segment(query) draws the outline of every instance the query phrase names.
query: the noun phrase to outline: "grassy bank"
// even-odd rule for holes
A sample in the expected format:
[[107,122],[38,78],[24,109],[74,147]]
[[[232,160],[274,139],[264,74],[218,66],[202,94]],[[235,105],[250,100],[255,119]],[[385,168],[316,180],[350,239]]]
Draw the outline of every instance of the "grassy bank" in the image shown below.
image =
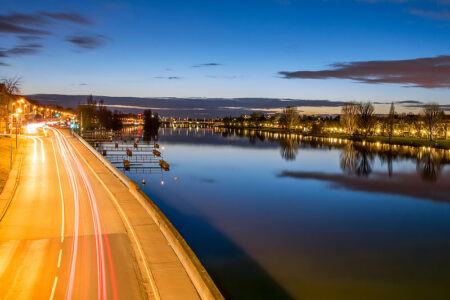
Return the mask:
[[[11,140],[9,136],[6,136],[0,135],[0,193],[3,188],[3,187],[6,182],[10,169],[10,144]],[[13,160],[16,152],[16,147],[15,138],[13,138],[12,144],[13,156]]]
[[[443,149],[450,149],[450,139],[436,139],[432,141],[426,138],[408,137],[392,137],[390,141],[391,144],[400,145],[405,145],[415,147],[433,147]],[[272,128],[268,128],[234,127],[224,127],[230,129],[253,130],[276,133],[290,133],[301,134],[305,136],[322,137],[327,138],[329,137],[346,139],[360,141],[365,139],[361,136],[354,136],[346,134],[333,133],[313,134],[306,134],[300,131],[295,130],[291,131],[284,129]],[[366,141],[371,142],[389,143],[389,137],[385,136],[367,136]]]

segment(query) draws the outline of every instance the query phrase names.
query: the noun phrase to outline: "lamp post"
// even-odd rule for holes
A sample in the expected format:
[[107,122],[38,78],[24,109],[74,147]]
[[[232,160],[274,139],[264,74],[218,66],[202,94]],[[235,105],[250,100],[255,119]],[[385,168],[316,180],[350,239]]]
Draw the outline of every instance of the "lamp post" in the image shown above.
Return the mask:
[[12,169],[12,127],[13,121],[13,117],[11,114],[11,120],[10,135],[10,169]]
[[18,141],[18,132],[19,120],[21,120],[20,115],[23,111],[21,108],[18,108],[16,112],[17,112],[16,115],[16,149],[17,151]]

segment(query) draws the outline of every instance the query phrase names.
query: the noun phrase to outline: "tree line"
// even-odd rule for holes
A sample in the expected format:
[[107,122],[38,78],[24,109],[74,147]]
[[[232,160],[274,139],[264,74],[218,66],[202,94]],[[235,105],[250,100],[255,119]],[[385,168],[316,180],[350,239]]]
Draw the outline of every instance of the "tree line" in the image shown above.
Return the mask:
[[449,116],[445,114],[440,105],[433,103],[423,105],[420,114],[404,113],[397,113],[393,102],[387,115],[376,115],[374,105],[370,102],[348,102],[343,105],[341,111],[341,115],[331,116],[322,116],[300,115],[296,107],[286,107],[279,113],[268,115],[261,113],[254,113],[250,115],[242,115],[236,118],[230,117],[223,118],[222,121],[226,127],[256,127],[260,128],[265,127],[299,131],[306,134],[318,135],[329,133],[339,133],[366,138],[369,135],[379,135],[389,137],[390,140],[393,136],[408,136],[421,138],[425,137],[433,141],[437,136],[446,139],[450,120]]
[[77,109],[77,114],[81,124],[80,125],[82,130],[104,129],[117,131],[123,128],[122,118],[122,114],[116,110],[113,112],[107,109],[104,103],[103,99],[98,101],[94,100],[92,94],[86,98],[86,103],[78,104]]

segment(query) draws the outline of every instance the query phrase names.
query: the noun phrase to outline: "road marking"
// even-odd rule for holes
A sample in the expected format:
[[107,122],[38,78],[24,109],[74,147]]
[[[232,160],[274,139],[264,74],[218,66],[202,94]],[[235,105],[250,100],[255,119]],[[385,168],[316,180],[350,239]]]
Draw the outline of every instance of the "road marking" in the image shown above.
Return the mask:
[[88,195],[91,212],[93,225],[95,233],[95,240],[97,263],[98,285],[98,292],[99,298],[103,299],[107,299],[107,290],[106,273],[104,251],[103,237],[101,227],[101,223],[97,204],[95,194],[86,173],[77,156],[74,154],[73,147],[69,142],[65,136],[57,130],[56,132],[58,133],[64,145],[68,152],[71,159],[71,163],[76,166],[78,173],[82,180],[85,188]]
[[52,146],[54,154],[55,162],[57,171],[57,175],[59,184],[59,187],[61,199],[62,212],[61,210],[62,217],[61,228],[61,244],[64,240],[64,234],[65,218],[65,214],[64,199],[61,182],[60,174],[58,165],[58,161],[56,155],[53,139],[51,139]]
[[45,161],[44,143],[42,139],[39,137],[36,138],[40,141],[41,151],[41,158],[43,164]]
[[55,292],[57,283],[58,282],[58,278],[56,275],[54,281],[51,294],[49,299],[52,300],[54,297]]
[[74,204],[74,231],[72,241],[72,245],[70,259],[70,270],[65,299],[72,299],[74,287],[75,275],[77,260],[78,251],[79,233],[79,222],[80,218],[79,211],[79,196],[78,187],[76,181],[76,177],[70,161],[69,154],[69,150],[65,144],[64,146],[64,140],[61,139],[61,135],[56,129],[50,128],[54,133],[57,140],[58,138],[58,145],[60,150],[60,154],[63,159],[63,162],[72,187]]
[[136,244],[143,263],[145,268],[146,273],[154,294],[155,299],[160,299],[159,291],[156,286],[155,280],[149,267],[146,259],[141,245],[138,239],[136,234],[123,210],[118,202],[117,198],[114,195],[95,171],[81,154],[76,146],[73,147],[83,161],[109,194],[118,210],[127,228],[132,235],[135,243]]
[[33,158],[33,162],[36,162],[37,156],[37,141],[34,137],[30,137],[33,139],[34,143],[34,151]]
[[61,265],[62,252],[62,249],[60,249],[59,254],[57,266],[59,269]]

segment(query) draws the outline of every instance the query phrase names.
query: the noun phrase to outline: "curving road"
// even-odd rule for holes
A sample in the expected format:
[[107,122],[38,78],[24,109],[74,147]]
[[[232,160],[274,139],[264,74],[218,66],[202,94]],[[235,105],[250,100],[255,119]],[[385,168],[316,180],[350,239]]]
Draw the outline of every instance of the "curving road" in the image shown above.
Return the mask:
[[108,198],[107,193],[94,178],[94,174],[88,171],[76,150],[66,135],[56,129],[51,129],[33,136],[29,136],[24,144],[24,154],[19,183],[10,207],[0,224],[0,299],[139,299],[147,297],[133,249],[122,221],[113,204]]

